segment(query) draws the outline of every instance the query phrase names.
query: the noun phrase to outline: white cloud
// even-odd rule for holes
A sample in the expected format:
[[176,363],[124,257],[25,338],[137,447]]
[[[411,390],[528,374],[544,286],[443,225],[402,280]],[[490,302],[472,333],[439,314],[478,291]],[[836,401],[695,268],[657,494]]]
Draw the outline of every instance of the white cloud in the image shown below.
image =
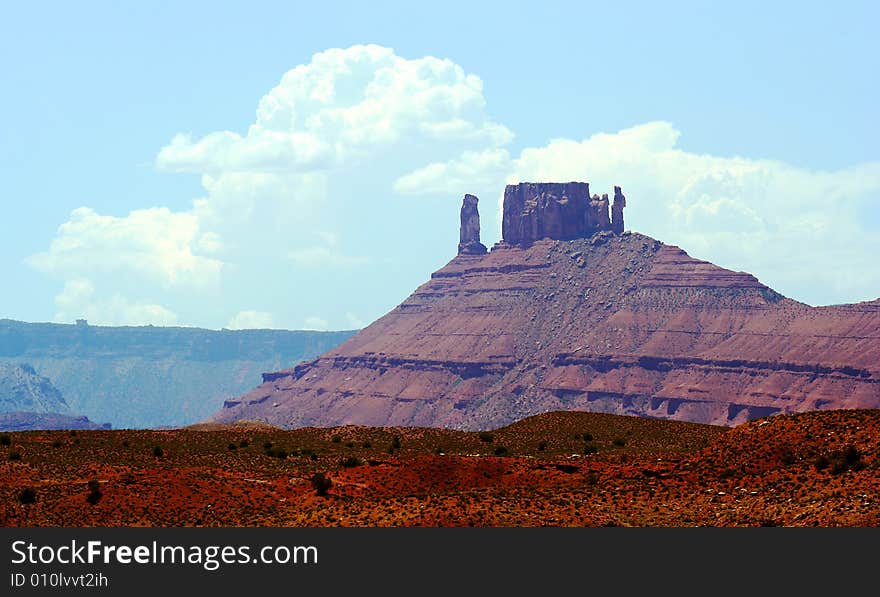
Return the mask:
[[225,172],[287,172],[323,170],[356,158],[368,158],[375,147],[394,145],[415,138],[426,141],[464,141],[496,145],[507,143],[513,136],[507,128],[486,118],[481,80],[450,61],[429,56],[411,60],[397,56],[392,49],[374,45],[357,45],[344,49],[331,49],[315,54],[309,64],[298,66],[285,74],[280,83],[260,100],[256,120],[244,135],[229,131],[213,132],[195,141],[190,134],[179,134],[158,153],[157,164],[161,169],[202,173]]
[[133,211],[124,217],[102,215],[87,207],[80,207],[72,212],[69,220],[59,227],[57,235],[46,252],[36,254],[28,258],[29,263],[40,270],[65,279],[101,274],[115,274],[122,271],[132,272],[163,286],[208,284],[217,280],[223,265],[222,261],[197,254],[199,245],[206,243],[216,249],[220,240],[215,236],[199,236],[199,220],[190,212],[173,212],[166,208],[152,208]]
[[230,320],[226,327],[230,329],[267,329],[272,328],[274,319],[271,313],[253,310],[245,310],[239,312],[234,316]]
[[55,315],[55,321],[69,323],[77,319],[83,318],[96,325],[175,325],[179,322],[177,315],[162,305],[132,301],[118,293],[107,296],[100,295],[90,280],[82,278],[68,280],[60,294],[56,297],[55,302],[58,310]]
[[395,181],[393,188],[397,193],[414,195],[429,194],[441,194],[460,195],[464,189],[485,188],[501,181],[509,171],[511,165],[510,156],[507,150],[493,147],[482,151],[465,151],[457,158],[448,162],[436,162],[420,168],[402,176]]
[[327,320],[321,318],[316,316],[310,316],[305,319],[303,325],[301,329],[305,330],[320,331],[325,331],[329,329],[329,325]]

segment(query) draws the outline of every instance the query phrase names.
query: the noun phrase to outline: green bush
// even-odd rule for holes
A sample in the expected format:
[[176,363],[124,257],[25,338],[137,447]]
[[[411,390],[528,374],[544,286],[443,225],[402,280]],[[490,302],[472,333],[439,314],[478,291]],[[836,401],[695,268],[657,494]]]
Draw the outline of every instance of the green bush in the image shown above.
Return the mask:
[[56,440],[52,442],[51,446],[54,448],[59,448],[62,446],[62,442],[60,440]]
[[584,447],[583,453],[586,455],[598,453],[598,449],[596,445],[592,443],[587,443]]
[[372,447],[371,442],[369,441],[364,441],[362,445],[363,448],[368,449]]
[[504,446],[499,446],[495,448],[494,453],[497,456],[506,456],[509,454],[509,450]]
[[162,447],[158,445],[155,445],[152,450],[152,453],[154,457],[160,458],[164,456],[164,451]]
[[538,443],[537,450],[541,452],[542,452],[546,450],[547,446],[548,445],[546,441],[542,441]]
[[228,450],[232,451],[237,450],[238,446],[234,443],[232,442],[228,444]]
[[245,439],[244,439],[239,442],[239,447],[242,448],[247,448],[249,445],[249,440]]
[[333,435],[331,438],[332,443],[340,443],[342,440],[341,436],[339,435]]
[[583,441],[590,442],[594,440],[593,435],[590,433],[586,433],[582,434]]
[[17,461],[21,460],[21,452],[17,450],[13,449],[8,452],[8,459],[11,461]]
[[612,441],[612,444],[618,447],[622,447],[626,445],[626,439],[622,438],[617,438]]
[[480,432],[478,436],[481,441],[488,443],[493,441],[494,440],[494,436],[492,433],[485,431],[481,432]]
[[2,434],[4,435],[0,435],[0,445],[5,446],[10,446],[11,444],[11,436],[7,434]]

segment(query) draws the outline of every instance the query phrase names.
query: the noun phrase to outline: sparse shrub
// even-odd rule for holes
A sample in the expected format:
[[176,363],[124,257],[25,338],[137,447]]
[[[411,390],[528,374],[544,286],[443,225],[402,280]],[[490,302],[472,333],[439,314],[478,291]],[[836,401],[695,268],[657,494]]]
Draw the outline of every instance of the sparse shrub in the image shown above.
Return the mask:
[[154,457],[161,458],[164,456],[164,451],[162,447],[158,445],[155,445],[152,450],[152,453]]
[[584,446],[583,453],[586,455],[594,454],[598,452],[598,447],[593,443],[588,443]]
[[7,434],[2,434],[4,435],[0,435],[0,445],[5,446],[10,446],[11,444],[11,436]]
[[542,441],[538,443],[537,450],[541,452],[542,452],[546,450],[547,446],[548,445],[546,441]]
[[250,444],[249,445],[249,440],[245,439],[242,439],[239,443],[239,447],[242,448],[247,448]]
[[75,437],[77,435],[77,431],[75,430],[71,430],[70,429],[69,434],[71,437]]
[[576,466],[571,464],[564,464],[560,463],[553,466],[558,470],[567,474],[571,474],[576,472],[580,469]]
[[618,447],[624,447],[626,444],[626,439],[622,438],[617,438],[612,441],[612,444]]
[[311,453],[310,456],[310,460],[315,461],[319,460],[318,459],[318,455],[314,453]]
[[238,446],[234,443],[233,444],[232,442],[228,444],[228,450],[232,451],[237,450]]
[[829,472],[833,475],[841,474],[849,470],[856,471],[862,470],[865,466],[861,453],[854,445],[847,445],[843,450],[833,452],[825,458],[830,464],[830,468]]
[[793,451],[788,449],[783,452],[781,458],[781,462],[782,460],[783,465],[788,466],[795,464],[797,462],[797,458]]
[[599,477],[597,473],[592,471],[587,474],[585,480],[588,486],[595,486],[599,482]]
[[121,445],[122,445],[123,448],[127,448],[131,445],[130,444],[128,440],[123,440]]
[[400,449],[401,445],[401,441],[399,436],[394,436],[388,450],[389,454],[393,454]]
[[286,459],[289,455],[288,451],[282,448],[272,448],[265,451],[267,456],[276,458],[281,459]]
[[830,460],[825,454],[821,454],[815,458],[813,462],[814,467],[817,471],[821,471],[827,469],[830,464]]
[[849,445],[845,447],[843,453],[843,457],[845,461],[848,465],[853,465],[861,460],[861,455],[859,451],[854,445]]
[[13,449],[8,452],[8,460],[13,461],[17,461],[21,460],[21,452],[17,450]]
[[372,447],[371,442],[369,441],[364,441],[362,445],[363,448],[368,449]]
[[19,494],[18,499],[21,504],[32,504],[36,502],[37,493],[35,489],[31,488],[24,488]]
[[54,448],[59,448],[62,446],[62,442],[60,440],[56,440],[52,442],[51,446]]
[[727,468],[722,470],[718,474],[719,479],[726,479],[732,477],[736,474],[736,468]]
[[100,489],[100,483],[97,479],[93,479],[88,481],[87,485],[90,491],[90,493],[86,496],[86,500],[89,504],[94,505],[98,503],[103,495]]
[[351,468],[360,466],[364,463],[361,459],[354,456],[349,456],[341,461],[341,465],[346,468]]
[[509,450],[504,446],[499,446],[495,448],[494,453],[497,456],[506,456],[509,454]]
[[354,448],[355,444],[354,443],[350,441],[345,443],[345,447],[348,448]]
[[592,434],[590,433],[583,433],[582,435],[582,439],[587,442],[591,442],[594,439]]
[[481,441],[488,443],[492,442],[494,440],[494,436],[493,434],[489,432],[483,431],[484,432],[480,432],[478,436]]
[[334,443],[339,443],[343,440],[342,439],[340,435],[333,435],[331,438],[331,442]]
[[273,447],[273,443],[270,441],[266,441],[263,445],[264,450],[268,451],[269,450]]
[[318,496],[326,496],[332,485],[332,480],[323,473],[318,472],[314,474],[310,481]]

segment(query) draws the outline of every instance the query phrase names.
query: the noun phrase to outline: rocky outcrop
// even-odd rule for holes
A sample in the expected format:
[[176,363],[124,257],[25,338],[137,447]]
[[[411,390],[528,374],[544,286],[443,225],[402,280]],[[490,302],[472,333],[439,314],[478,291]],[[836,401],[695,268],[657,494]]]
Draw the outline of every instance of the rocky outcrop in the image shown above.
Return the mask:
[[460,215],[460,241],[458,247],[458,254],[477,255],[481,255],[487,253],[487,247],[480,242],[480,220],[478,210],[478,197],[467,193],[464,197]]
[[614,194],[613,203],[611,207],[611,226],[612,232],[619,234],[624,231],[624,224],[623,209],[625,208],[626,204],[625,196],[622,194],[621,187],[615,185],[614,190]]
[[582,182],[565,183],[520,183],[516,185],[508,185],[505,189],[502,220],[502,240],[510,245],[527,245],[541,239],[571,239],[591,236],[597,232],[609,230],[619,233],[623,231],[623,209],[625,201],[619,187],[615,187],[615,224],[609,216],[609,203],[607,194],[600,197],[596,195],[590,196],[589,184]]
[[[535,237],[535,230],[565,235],[575,231],[566,227],[588,195],[586,183],[508,186],[504,212],[507,237],[484,256],[458,255],[401,304],[348,341],[316,359],[265,377],[266,382],[246,395],[231,400],[212,418],[220,423],[252,418],[287,427],[344,425],[406,425],[485,429],[551,410],[581,410],[730,425],[771,414],[835,408],[880,408],[880,305],[875,302],[815,308],[783,297],[747,273],[730,271],[692,257],[679,248],[636,233],[603,231],[586,238],[558,239]],[[602,198],[595,198],[598,210],[582,212],[601,224]]]
[[69,413],[69,408],[60,391],[45,377],[40,376],[31,365],[22,363],[15,365],[0,363],[0,413],[22,411],[37,413]]
[[0,413],[0,431],[58,430],[83,430],[112,429],[109,423],[100,424],[93,422],[84,416],[75,416],[57,413],[11,412],[9,413]]

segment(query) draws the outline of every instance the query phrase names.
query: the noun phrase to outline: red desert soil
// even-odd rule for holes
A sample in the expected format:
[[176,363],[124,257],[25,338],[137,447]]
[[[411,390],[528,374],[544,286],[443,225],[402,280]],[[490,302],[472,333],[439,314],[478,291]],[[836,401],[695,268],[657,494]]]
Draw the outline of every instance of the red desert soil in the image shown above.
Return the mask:
[[[261,425],[212,426],[164,431],[112,430],[21,432],[0,435],[4,459],[0,465],[0,525],[9,526],[677,526],[707,525],[880,526],[880,410],[839,410],[775,416],[731,428],[594,413],[557,412],[534,416],[503,428],[483,433],[424,428],[374,428],[353,426],[285,431]],[[327,496],[317,496],[310,479],[319,472],[333,480]],[[26,489],[33,490],[34,503],[20,503]],[[96,479],[100,496],[87,500]]]

